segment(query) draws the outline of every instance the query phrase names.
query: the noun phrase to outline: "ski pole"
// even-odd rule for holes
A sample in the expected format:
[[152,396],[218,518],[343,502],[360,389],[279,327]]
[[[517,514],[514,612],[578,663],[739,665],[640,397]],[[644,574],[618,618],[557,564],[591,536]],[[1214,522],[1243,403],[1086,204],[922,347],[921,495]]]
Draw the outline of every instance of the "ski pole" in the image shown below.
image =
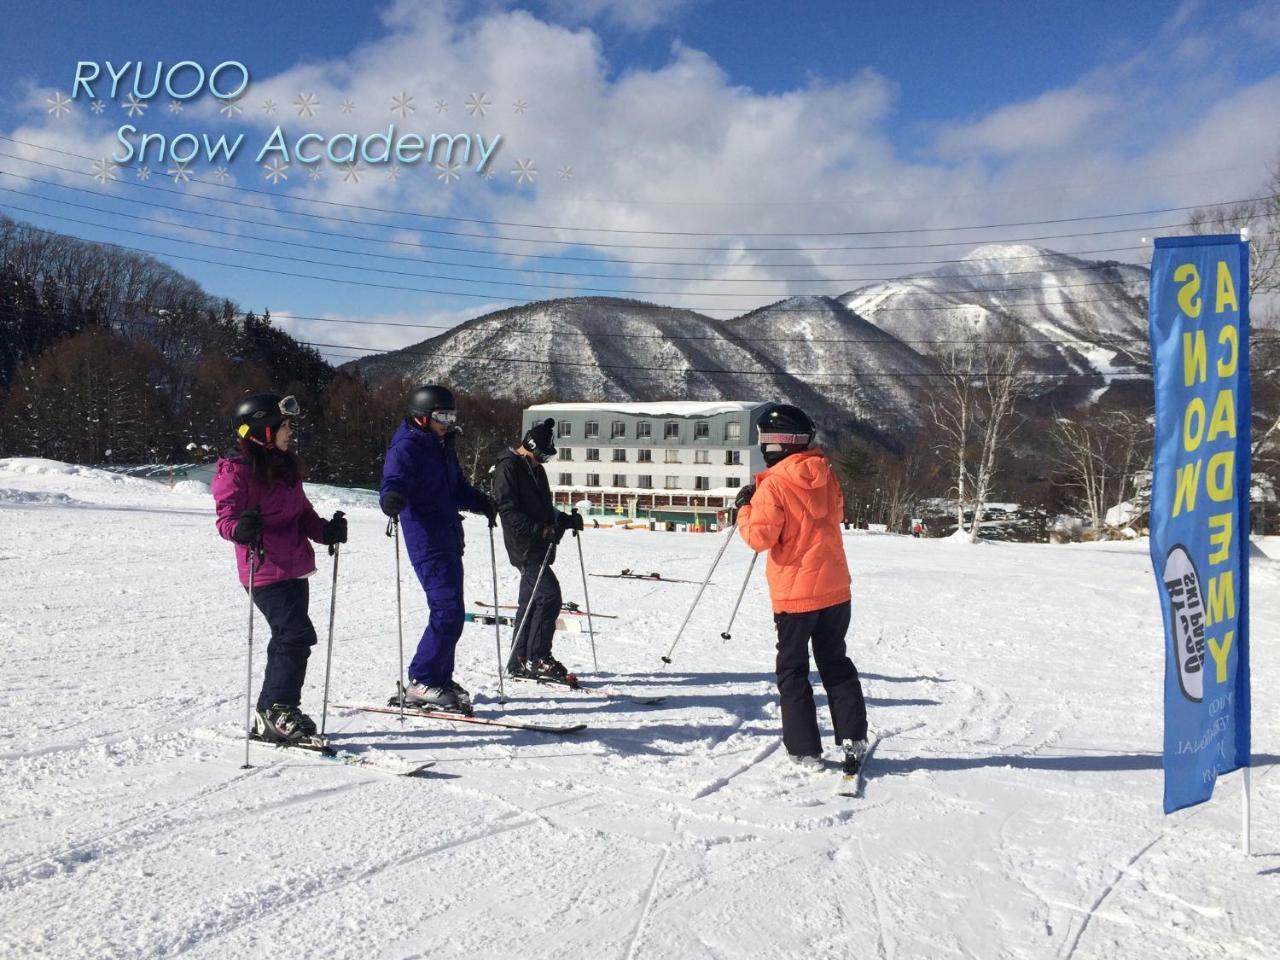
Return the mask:
[[671,657],[702,595],[731,540],[736,529],[736,519],[728,526],[728,533],[715,557],[706,577],[700,586],[687,614],[679,629],[667,655],[661,658],[663,663],[668,665],[672,663]]
[[500,702],[505,703],[505,696],[503,682],[503,666],[501,654],[500,629],[500,621],[498,603],[498,573],[496,565],[495,528],[497,522],[491,519],[489,523],[489,535],[491,551],[491,563],[493,586],[495,639]]
[[399,643],[399,668],[396,681],[396,686],[400,711],[400,723],[404,723],[404,688],[402,682],[404,672],[403,635],[399,534],[399,528],[398,517],[394,517],[389,520],[386,533],[387,537],[394,537],[396,574],[396,589],[397,627]]
[[582,543],[576,526],[573,532],[578,549],[580,562],[580,569],[583,583],[584,597],[591,646],[593,657],[594,672],[599,673],[591,610],[592,606],[589,598]]
[[260,539],[249,545],[248,555],[249,573],[248,598],[248,639],[247,662],[245,739],[245,759],[242,769],[250,769],[250,754],[252,678],[254,612],[254,601],[256,569],[263,553],[262,543]]
[[[332,651],[335,621],[336,601],[336,589],[338,576],[339,554],[340,543],[329,544],[328,551],[333,559],[333,565],[330,610],[324,689],[320,733],[321,740],[324,740],[327,721],[327,707],[329,696]],[[345,516],[341,510],[334,513],[334,519]]]
[[512,644],[510,656],[514,656],[523,628],[527,622],[543,575],[548,564],[551,553],[555,546],[555,542],[553,539],[549,544],[524,611],[524,615],[517,625]]
[[722,639],[727,640],[731,639],[731,632],[732,625],[735,619],[759,555],[760,554],[754,552],[749,566],[726,629],[721,635]]

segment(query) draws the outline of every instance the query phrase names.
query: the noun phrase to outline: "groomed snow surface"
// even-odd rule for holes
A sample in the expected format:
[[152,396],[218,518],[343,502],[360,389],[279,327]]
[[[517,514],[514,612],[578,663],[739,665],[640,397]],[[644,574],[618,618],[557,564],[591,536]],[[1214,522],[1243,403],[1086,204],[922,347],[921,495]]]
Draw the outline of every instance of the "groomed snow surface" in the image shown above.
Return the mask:
[[[259,748],[248,771],[235,737],[243,720],[246,601],[234,578],[231,547],[216,537],[208,495],[41,461],[0,461],[1,832],[0,954],[6,957],[801,958],[1275,957],[1280,935],[1280,741],[1277,564],[1257,559],[1253,569],[1254,857],[1239,854],[1240,775],[1225,776],[1212,803],[1167,818],[1160,813],[1161,626],[1144,543],[1088,546],[983,545],[862,535],[847,538],[856,601],[851,644],[881,741],[864,800],[835,798],[835,772],[801,773],[784,757],[771,668],[772,628],[761,568],[727,643],[720,638],[750,554],[732,544],[667,671],[657,669],[697,586],[590,578],[594,606],[621,619],[597,621],[603,680],[667,700],[657,708],[520,686],[498,707],[492,629],[468,625],[459,650],[458,677],[477,694],[477,712],[535,721],[586,721],[588,731],[564,738],[334,710],[328,728],[342,748],[437,762],[426,779],[406,779]],[[332,694],[336,701],[385,701],[396,673],[393,552],[369,496],[329,489],[349,513],[352,539],[341,558]],[[583,543],[589,570],[612,573],[626,567],[700,580],[721,542],[719,536],[586,530]],[[310,608],[319,633],[303,704],[319,719],[331,567],[322,552]],[[483,522],[468,521],[467,598],[491,597],[488,539]],[[592,680],[586,633],[559,638],[557,656]],[[406,566],[406,636],[411,650],[425,617],[425,604]],[[575,548],[566,541],[556,568],[568,599],[583,600]],[[501,598],[512,602],[517,580],[499,548]],[[255,693],[267,637],[259,617]]]

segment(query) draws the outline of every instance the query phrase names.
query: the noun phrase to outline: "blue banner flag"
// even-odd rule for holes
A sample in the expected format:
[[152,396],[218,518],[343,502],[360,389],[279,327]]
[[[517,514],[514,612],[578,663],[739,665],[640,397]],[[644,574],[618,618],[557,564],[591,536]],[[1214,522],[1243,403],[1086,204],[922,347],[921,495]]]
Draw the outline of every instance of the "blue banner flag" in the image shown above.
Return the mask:
[[1149,323],[1155,393],[1155,440],[1150,517],[1150,552],[1162,607],[1165,637],[1164,811],[1168,813],[1210,799],[1218,774],[1250,765],[1250,710],[1248,584],[1251,465],[1251,417],[1248,302],[1249,246],[1236,235],[1156,239],[1151,273]]

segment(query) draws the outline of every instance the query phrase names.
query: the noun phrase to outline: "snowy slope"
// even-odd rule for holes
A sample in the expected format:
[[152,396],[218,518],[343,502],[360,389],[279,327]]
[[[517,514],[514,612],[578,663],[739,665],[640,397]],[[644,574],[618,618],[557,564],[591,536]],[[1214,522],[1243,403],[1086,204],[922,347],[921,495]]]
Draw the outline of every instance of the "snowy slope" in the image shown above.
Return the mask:
[[[875,284],[846,293],[839,301],[878,327],[910,345],[943,337],[942,331],[973,333],[992,339],[1017,335],[1025,339],[1036,368],[1045,372],[1099,373],[1142,372],[1148,359],[1146,322],[1149,269],[1134,265],[1089,260],[1027,245],[991,244],[975,249],[959,263],[950,264],[917,278]],[[1056,344],[1044,341],[1077,341]]]
[[[1274,644],[1254,644],[1255,851],[1248,861],[1238,855],[1238,776],[1224,778],[1213,803],[1167,818],[1160,814],[1161,631],[1145,544],[1068,547],[958,544],[856,534],[847,539],[856,597],[852,646],[882,743],[864,801],[833,799],[830,777],[798,773],[782,756],[773,687],[771,623],[760,569],[728,642],[719,639],[750,554],[734,543],[666,672],[659,663],[697,586],[590,579],[591,601],[621,619],[598,623],[600,661],[609,682],[669,697],[659,708],[518,688],[504,709],[497,706],[492,630],[468,625],[459,652],[459,678],[479,694],[478,710],[527,719],[581,719],[590,729],[574,739],[464,729],[337,710],[328,727],[345,747],[436,761],[431,779],[409,780],[266,752],[246,771],[231,740],[243,716],[245,596],[235,583],[230,546],[216,538],[208,496],[46,462],[0,461],[0,644],[0,750],[7,764],[0,788],[0,956],[77,958],[226,957],[745,958],[954,957],[1261,957],[1273,955],[1280,924],[1274,905],[1280,858],[1280,707],[1263,693],[1280,683],[1280,654]],[[336,700],[386,698],[395,672],[394,560],[380,512],[344,496],[353,538],[342,555],[332,684]],[[591,571],[639,567],[697,580],[722,542],[718,536],[585,530],[583,545]],[[1280,563],[1255,564],[1253,634],[1265,639],[1280,627]],[[485,526],[468,520],[468,596],[491,595]],[[312,614],[323,635],[330,595],[328,559],[312,583]],[[590,677],[587,636],[559,638],[557,655]],[[319,716],[324,637],[314,656],[303,703]],[[576,558],[567,550],[557,566],[567,599],[583,599]],[[414,641],[426,610],[406,575],[406,635]],[[502,563],[503,602],[514,597],[517,577]]]

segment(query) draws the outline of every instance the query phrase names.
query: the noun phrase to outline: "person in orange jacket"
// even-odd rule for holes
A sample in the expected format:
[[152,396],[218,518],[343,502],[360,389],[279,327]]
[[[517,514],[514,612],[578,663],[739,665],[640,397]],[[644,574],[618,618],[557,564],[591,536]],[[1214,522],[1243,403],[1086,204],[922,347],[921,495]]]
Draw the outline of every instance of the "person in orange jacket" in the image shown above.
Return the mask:
[[784,744],[792,760],[814,769],[820,766],[822,749],[810,673],[808,650],[810,643],[828,699],[837,744],[844,749],[844,771],[856,775],[867,750],[866,706],[857,671],[846,652],[845,637],[851,621],[850,576],[840,528],[844,502],[837,479],[821,449],[813,446],[814,426],[807,414],[792,405],[776,404],[766,409],[758,422],[758,439],[767,467],[736,498],[738,531],[754,552],[769,551],[766,568],[777,636],[776,674],[781,704]]

